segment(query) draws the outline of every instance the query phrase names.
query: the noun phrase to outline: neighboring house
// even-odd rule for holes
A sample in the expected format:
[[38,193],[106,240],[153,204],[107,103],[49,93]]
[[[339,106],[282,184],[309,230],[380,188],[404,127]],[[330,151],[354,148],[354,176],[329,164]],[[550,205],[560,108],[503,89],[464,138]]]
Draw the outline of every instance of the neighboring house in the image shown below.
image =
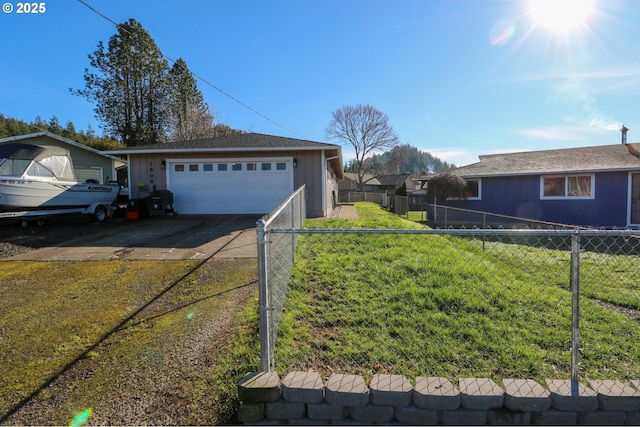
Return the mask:
[[117,180],[116,175],[116,169],[126,166],[125,162],[118,158],[87,146],[46,131],[24,135],[9,137],[0,139],[0,144],[12,142],[18,142],[37,145],[45,145],[61,147],[68,149],[72,160],[76,177],[78,181],[83,182],[89,179],[95,180],[102,184],[111,181]]
[[469,183],[469,192],[466,199],[447,199],[444,205],[549,222],[597,227],[613,227],[640,226],[640,144],[619,144],[611,145],[479,156],[479,162],[451,170]]
[[351,191],[378,192],[382,191],[380,183],[374,175],[368,174],[363,175],[363,184],[362,188],[360,188],[358,179],[358,175],[355,173],[349,173],[345,172],[342,179],[338,183],[339,187],[339,191]]
[[406,184],[407,191],[410,192],[416,189],[416,183],[411,177],[411,173],[401,173],[403,174],[381,175],[375,176],[380,183],[380,187],[382,191],[386,191],[392,194],[404,183]]
[[349,173],[345,172],[343,179],[339,181],[339,191],[353,191],[376,192],[386,192],[393,194],[398,187],[402,185],[403,182],[406,183],[408,191],[412,191],[418,187],[419,189],[419,184],[412,179],[409,173],[386,175],[379,175],[365,174],[363,178],[363,189],[359,189],[358,184],[358,177],[356,173]]
[[129,147],[118,150],[110,150],[108,154],[126,156],[129,166],[128,174],[131,198],[137,198],[139,184],[145,185],[149,191],[166,189],[173,193],[175,210],[180,214],[266,214],[276,208],[296,189],[305,184],[307,189],[307,216],[312,217],[322,217],[330,214],[337,200],[337,180],[342,178],[342,153],[339,145],[253,133],[244,133],[215,138]]

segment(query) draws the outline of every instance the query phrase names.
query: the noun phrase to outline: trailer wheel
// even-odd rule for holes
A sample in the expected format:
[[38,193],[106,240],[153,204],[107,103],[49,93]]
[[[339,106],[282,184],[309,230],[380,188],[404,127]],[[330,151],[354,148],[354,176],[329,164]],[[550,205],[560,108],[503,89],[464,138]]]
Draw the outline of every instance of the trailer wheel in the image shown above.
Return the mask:
[[106,207],[102,205],[100,205],[96,207],[92,216],[95,221],[100,223],[105,222],[108,217],[108,211]]

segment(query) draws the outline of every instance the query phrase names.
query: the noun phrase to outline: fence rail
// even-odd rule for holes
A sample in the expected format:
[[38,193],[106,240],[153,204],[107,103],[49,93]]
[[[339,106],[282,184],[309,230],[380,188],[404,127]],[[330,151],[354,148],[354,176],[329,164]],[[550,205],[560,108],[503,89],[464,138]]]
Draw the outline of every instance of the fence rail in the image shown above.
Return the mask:
[[[532,228],[575,229],[577,225],[552,222],[490,212],[467,209],[444,205],[438,205],[424,202],[424,198],[419,199],[415,198],[408,198],[409,210],[422,213],[423,221],[428,223],[432,226],[442,228],[470,228],[474,227],[483,229],[488,228],[513,228],[517,229]],[[604,229],[608,228],[621,229],[620,227],[599,227],[599,229]],[[594,229],[594,227],[578,227],[584,229]],[[401,212],[400,215],[406,215],[408,212]],[[396,199],[400,197],[396,195]]]
[[[297,226],[264,227],[258,261],[268,269],[260,313],[269,317],[268,336],[263,336],[263,370],[314,370],[326,373],[337,371],[366,375],[378,371],[416,376],[451,376],[471,371],[491,376],[519,377],[568,376],[572,379],[612,377],[616,379],[640,378],[638,341],[640,337],[640,236],[637,230],[538,229],[307,229]],[[500,327],[509,332],[495,336]]]

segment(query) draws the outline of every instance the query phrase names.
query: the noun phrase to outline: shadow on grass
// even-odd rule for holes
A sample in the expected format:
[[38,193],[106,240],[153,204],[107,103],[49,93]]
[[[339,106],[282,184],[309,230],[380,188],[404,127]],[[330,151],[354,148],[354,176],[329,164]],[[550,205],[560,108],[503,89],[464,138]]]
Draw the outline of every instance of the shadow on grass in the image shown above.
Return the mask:
[[178,285],[229,245],[240,236],[238,235],[225,244],[215,252],[208,257],[204,259],[172,283],[100,337],[96,341],[45,381],[36,389],[16,404],[4,414],[0,416],[0,424],[4,423],[25,405],[62,376],[70,369],[80,361],[85,358],[100,345],[110,337],[116,333],[124,330],[130,327],[151,319],[157,318],[211,298],[226,294],[232,291],[255,284],[256,281],[251,282],[211,295],[192,301],[181,306],[149,318],[144,319],[132,324],[127,325],[132,320],[150,306]]

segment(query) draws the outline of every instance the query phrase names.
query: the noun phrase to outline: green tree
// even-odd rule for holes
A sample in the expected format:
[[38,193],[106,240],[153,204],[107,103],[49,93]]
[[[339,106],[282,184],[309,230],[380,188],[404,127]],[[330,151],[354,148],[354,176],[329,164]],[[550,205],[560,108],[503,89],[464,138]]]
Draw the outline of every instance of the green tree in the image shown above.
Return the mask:
[[0,114],[0,138],[26,134],[32,132],[29,124],[23,121],[10,118]]
[[411,173],[415,175],[425,175],[429,172],[436,173],[451,169],[454,165],[438,158],[427,152],[424,152],[415,147],[405,144],[401,144],[388,151],[380,154],[376,154],[371,157],[374,162],[379,165],[379,167],[385,174],[402,173]]
[[107,49],[101,41],[96,51],[89,55],[90,63],[95,72],[84,69],[85,88],[73,92],[86,98],[95,105],[94,110],[98,119],[102,122],[101,126],[109,136],[117,137],[127,146],[146,144],[165,140],[166,131],[169,115],[168,107],[172,86],[168,73],[169,67],[160,50],[148,32],[134,18],[118,25],[116,34],[111,37]]
[[34,132],[38,132],[42,131],[47,130],[48,126],[48,123],[46,122],[38,115],[31,124],[31,126],[37,130],[32,131]]
[[170,71],[170,75],[173,85],[172,98],[171,119],[169,125],[169,139],[175,141],[190,140],[204,138],[215,137],[214,118],[205,102],[203,97],[191,72],[188,68],[186,62],[180,57],[174,64]]
[[394,194],[400,196],[407,196],[407,189],[406,182],[404,182],[399,186],[397,187]]
[[50,118],[50,119],[47,125],[47,130],[52,133],[59,135],[61,135],[63,130],[63,129],[57,117],[55,115]]
[[325,131],[327,138],[336,140],[345,145],[351,145],[355,151],[355,157],[353,165],[358,178],[358,186],[362,189],[364,175],[372,170],[373,162],[367,161],[367,157],[376,152],[395,147],[398,143],[398,138],[393,129],[388,122],[388,116],[370,105],[359,105],[353,106],[345,106],[333,112],[331,120]]
[[433,200],[436,204],[438,200],[444,201],[448,198],[453,197],[464,197],[467,188],[467,184],[465,180],[459,176],[447,171],[435,174],[428,183],[427,200]]
[[69,122],[67,122],[66,126],[63,130],[61,135],[66,138],[68,139],[72,139],[77,138],[77,132],[74,125],[70,120]]

